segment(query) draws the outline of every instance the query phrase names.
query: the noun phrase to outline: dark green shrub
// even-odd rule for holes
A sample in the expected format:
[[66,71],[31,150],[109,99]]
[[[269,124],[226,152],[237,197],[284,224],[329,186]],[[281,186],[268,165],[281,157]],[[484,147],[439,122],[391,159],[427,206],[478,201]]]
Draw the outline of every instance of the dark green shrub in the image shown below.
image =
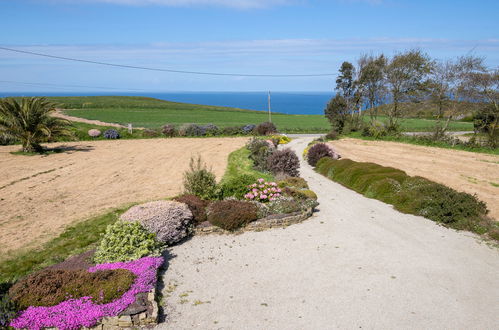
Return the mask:
[[299,177],[299,171],[300,163],[298,157],[295,152],[288,148],[280,150],[274,151],[267,159],[267,164],[266,168],[271,172],[275,174],[280,173],[284,173],[290,176],[295,177]]
[[337,140],[339,137],[339,133],[337,131],[333,130],[332,130],[326,134],[325,137],[326,140]]
[[174,125],[168,124],[167,124],[162,127],[162,131],[163,135],[164,135],[168,137],[173,137],[177,135],[177,131]]
[[9,291],[10,298],[18,305],[21,310],[28,308],[30,306],[54,306],[70,298],[92,297],[93,301],[100,304],[108,303],[120,297],[130,288],[136,277],[136,275],[126,269],[105,270],[93,272],[89,272],[86,270],[56,270],[48,269],[29,275],[12,286]]
[[215,198],[217,193],[217,187],[216,178],[214,174],[207,168],[206,164],[202,162],[200,155],[196,158],[192,157],[190,161],[189,169],[184,173],[184,185],[185,193],[195,195],[205,200],[209,200]]
[[310,199],[317,200],[317,196],[315,192],[311,190],[307,189],[298,189],[290,187],[286,187],[282,189],[283,194],[287,196],[291,197],[297,200],[303,200]]
[[220,130],[219,129],[216,125],[212,124],[209,124],[201,126],[203,133],[202,135],[211,136],[216,136],[220,134]]
[[323,158],[325,157],[329,157],[333,159],[339,159],[340,157],[330,146],[324,143],[317,143],[310,147],[308,151],[307,158],[308,163],[312,166],[315,167],[318,161]]
[[278,186],[281,188],[288,187],[292,187],[300,189],[307,189],[309,188],[308,184],[305,179],[304,179],[300,177],[289,177],[285,179],[278,182]]
[[263,122],[265,123],[261,123],[254,128],[254,130],[255,134],[263,136],[269,135],[273,134],[277,132],[277,128],[276,127],[273,123],[269,122]]
[[258,217],[258,208],[254,203],[234,200],[226,200],[222,201],[218,201],[211,203],[207,210],[208,220],[210,223],[226,230],[232,231],[237,229],[243,227],[250,222],[256,220]]
[[109,139],[119,139],[120,137],[120,135],[118,131],[114,129],[107,129],[103,134],[104,138]]
[[192,136],[197,137],[205,135],[206,131],[205,130],[202,126],[195,124],[183,124],[178,130],[178,135],[181,136]]
[[241,127],[226,127],[222,128],[221,132],[223,135],[232,136],[240,135],[244,133]]
[[384,178],[373,182],[369,185],[365,191],[365,196],[371,198],[377,199],[390,204],[394,204],[396,194],[400,192],[401,186],[400,182],[396,180],[389,178]]
[[220,194],[220,198],[223,199],[230,197],[234,197],[238,199],[243,199],[245,194],[248,193],[249,189],[248,186],[256,182],[258,178],[254,176],[246,174],[243,174],[229,179],[223,182],[219,185]]
[[15,317],[17,312],[19,308],[11,299],[8,294],[4,293],[0,295],[0,329],[7,329],[9,325],[11,320]]
[[119,221],[108,226],[100,244],[98,247],[93,260],[98,263],[113,262],[122,262],[135,260],[145,256],[154,255],[159,255],[162,250],[162,244],[156,240],[156,235],[149,232],[138,222],[129,222]]
[[187,205],[192,213],[194,222],[198,224],[207,220],[206,212],[206,208],[208,204],[208,202],[194,195],[185,194],[174,198],[174,200]]
[[[364,126],[362,129],[361,135],[364,136],[378,138],[385,136],[389,134],[389,130],[385,125],[384,123],[377,121],[372,121]],[[392,128],[392,132],[396,132],[394,131]]]
[[248,142],[246,146],[250,152],[249,158],[253,161],[254,167],[258,170],[264,172],[268,170],[267,166],[267,162],[270,155],[274,152],[275,148],[266,141],[261,139],[253,138]]

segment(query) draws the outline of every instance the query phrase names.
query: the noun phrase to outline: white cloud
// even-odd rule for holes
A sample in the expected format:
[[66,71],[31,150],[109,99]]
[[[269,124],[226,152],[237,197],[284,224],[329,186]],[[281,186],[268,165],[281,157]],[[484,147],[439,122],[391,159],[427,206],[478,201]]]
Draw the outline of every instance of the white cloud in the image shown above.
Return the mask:
[[90,2],[97,3],[107,3],[121,5],[126,5],[145,6],[149,5],[172,6],[180,7],[191,6],[212,6],[227,7],[241,9],[265,8],[275,6],[290,4],[296,2],[291,0],[54,0],[59,2],[74,3]]

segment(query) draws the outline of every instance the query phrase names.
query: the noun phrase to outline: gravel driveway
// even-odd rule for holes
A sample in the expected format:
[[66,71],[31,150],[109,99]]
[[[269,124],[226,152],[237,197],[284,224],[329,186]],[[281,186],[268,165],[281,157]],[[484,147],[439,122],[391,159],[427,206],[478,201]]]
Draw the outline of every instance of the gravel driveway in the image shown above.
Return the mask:
[[[376,200],[368,199],[318,175],[307,165],[302,163],[301,173],[319,197],[320,211],[302,224],[261,232],[251,232],[236,236],[215,236],[195,237],[183,244],[169,249],[172,255],[164,279],[165,308],[168,315],[167,322],[160,325],[160,329],[420,329],[499,329],[499,250],[488,246],[469,233],[447,229],[423,218],[399,213],[390,206]],[[289,144],[299,155],[311,138],[300,138]]]

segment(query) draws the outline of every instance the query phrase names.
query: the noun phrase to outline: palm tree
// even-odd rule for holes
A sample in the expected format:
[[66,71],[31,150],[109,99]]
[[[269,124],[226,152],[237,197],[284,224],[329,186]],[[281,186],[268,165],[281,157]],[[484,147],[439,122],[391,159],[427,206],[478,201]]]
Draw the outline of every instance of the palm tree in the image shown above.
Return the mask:
[[43,150],[40,143],[45,142],[49,139],[60,136],[69,136],[73,133],[67,127],[72,124],[69,121],[51,116],[51,113],[55,111],[55,104],[44,98],[33,97],[29,98],[22,98],[20,102],[17,99],[11,98],[0,99],[0,134],[9,137],[19,140],[22,144],[22,148],[23,152],[39,152]]

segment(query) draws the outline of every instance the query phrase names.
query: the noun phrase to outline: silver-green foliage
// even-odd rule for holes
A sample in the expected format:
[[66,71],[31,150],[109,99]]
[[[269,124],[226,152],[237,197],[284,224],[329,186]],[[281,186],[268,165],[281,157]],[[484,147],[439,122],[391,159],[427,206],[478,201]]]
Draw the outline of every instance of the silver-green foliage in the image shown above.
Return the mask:
[[200,156],[196,158],[191,158],[190,163],[189,170],[184,173],[184,185],[185,193],[195,195],[205,200],[209,200],[215,198],[217,194],[217,187],[216,178],[214,174],[208,169],[206,165],[202,160]]
[[108,226],[101,242],[95,254],[94,261],[98,263],[113,262],[123,262],[135,260],[147,256],[157,256],[161,254],[162,248],[162,244],[157,241],[155,234],[149,233],[139,222],[127,222],[119,221]]

